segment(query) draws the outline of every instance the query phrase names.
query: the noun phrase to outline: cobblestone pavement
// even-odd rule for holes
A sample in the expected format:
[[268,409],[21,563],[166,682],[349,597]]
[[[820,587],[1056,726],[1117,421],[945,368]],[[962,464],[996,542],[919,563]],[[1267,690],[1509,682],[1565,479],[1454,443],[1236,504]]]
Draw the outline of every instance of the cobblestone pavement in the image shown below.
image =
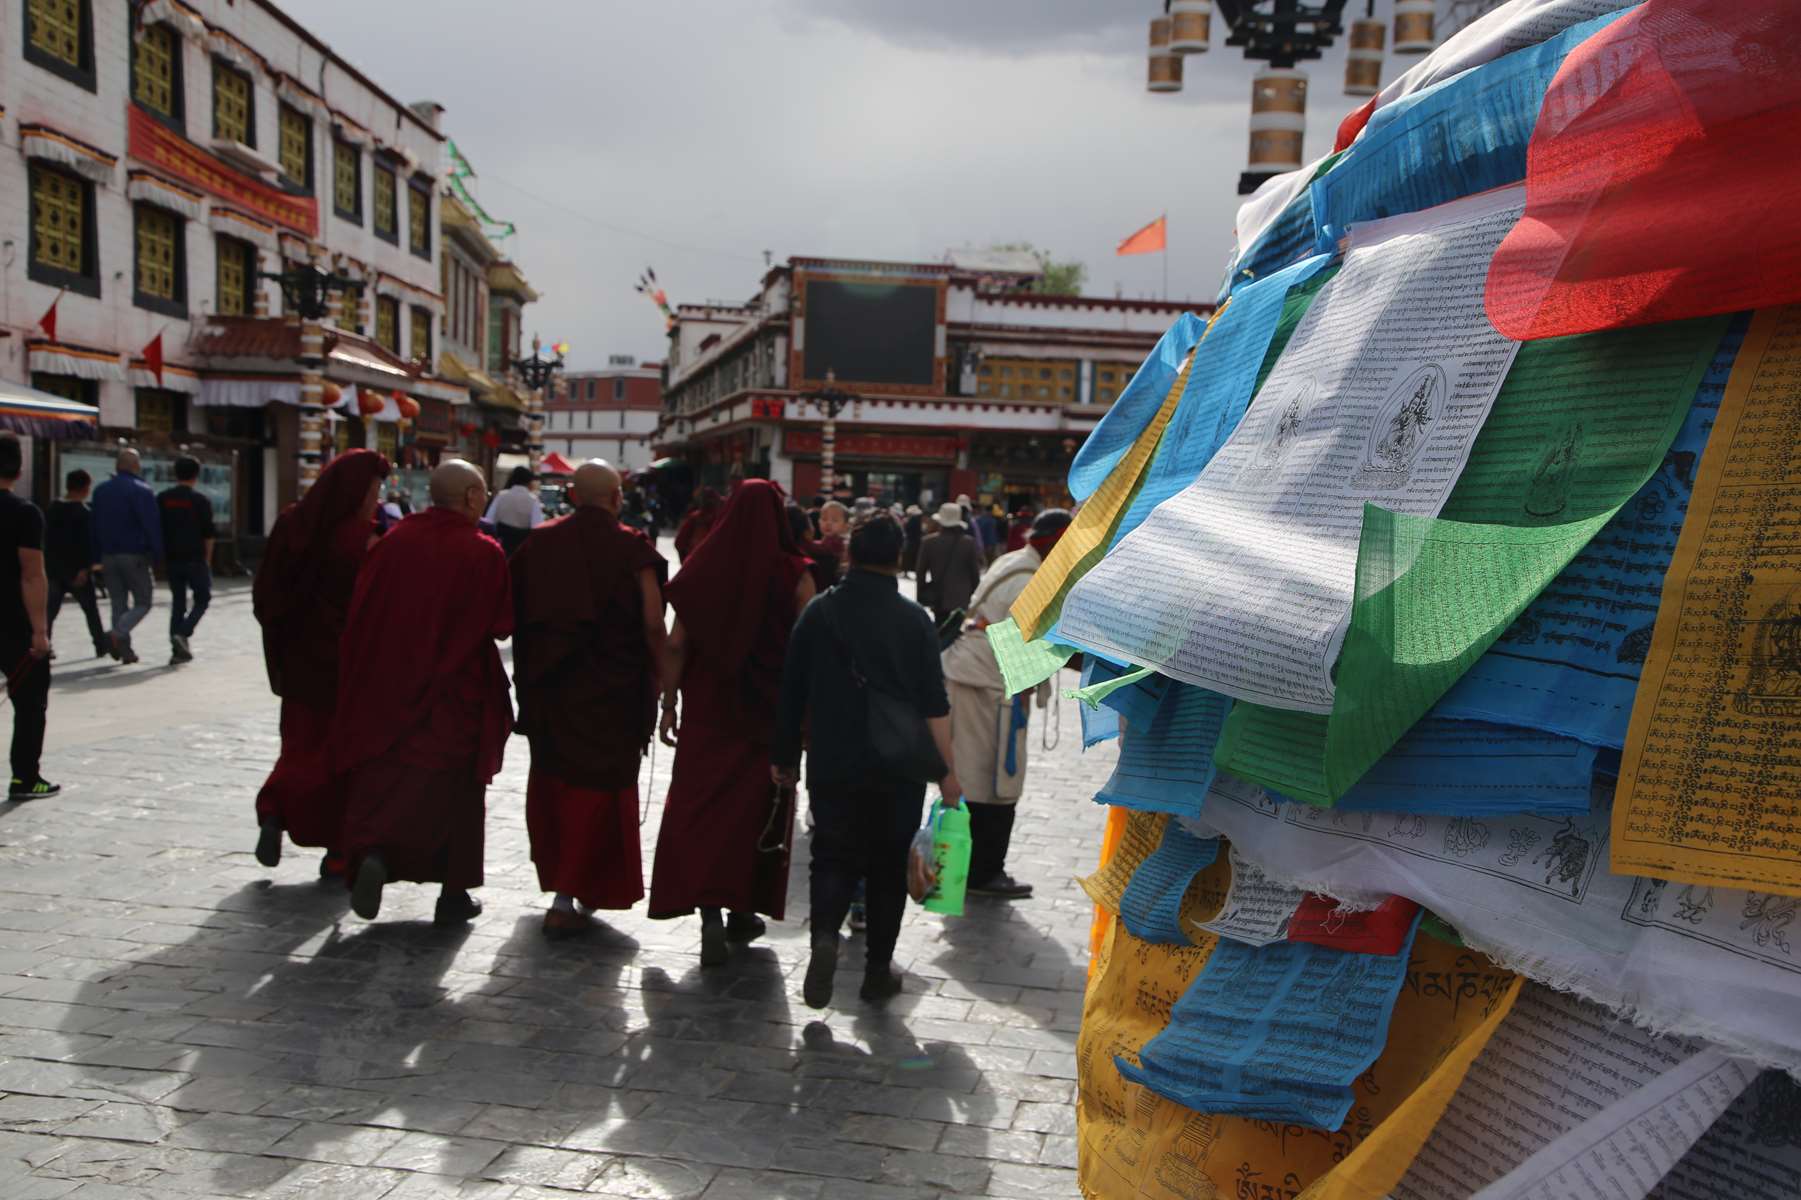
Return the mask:
[[[566,1196],[879,1199],[941,1196],[1074,1197],[1073,1077],[1090,908],[1071,878],[1092,868],[1102,819],[1090,800],[1112,759],[1107,748],[1082,756],[1074,704],[1063,702],[1060,747],[1035,762],[1009,866],[1038,887],[1037,899],[1015,906],[973,898],[966,918],[945,920],[911,907],[897,957],[909,990],[882,1011],[857,1003],[860,942],[843,957],[839,1008],[816,1015],[799,1000],[806,953],[805,838],[797,845],[788,919],[717,971],[699,971],[697,921],[649,922],[638,908],[584,943],[547,944],[522,817],[527,747],[518,739],[488,798],[486,914],[464,933],[437,932],[429,922],[434,889],[396,885],[373,925],[349,914],[344,890],[315,882],[316,858],[293,848],[273,873],[254,863],[252,799],[276,753],[276,709],[264,686],[247,588],[223,589],[194,642],[199,661],[181,669],[59,660],[45,771],[67,787],[59,799],[0,807],[0,1197],[156,1200],[178,1196],[529,1200]],[[139,643],[155,646],[168,601],[162,592]],[[80,645],[78,612],[59,623],[66,654]],[[671,757],[662,753],[648,794],[660,803]],[[647,869],[660,812],[654,803],[644,830]]]

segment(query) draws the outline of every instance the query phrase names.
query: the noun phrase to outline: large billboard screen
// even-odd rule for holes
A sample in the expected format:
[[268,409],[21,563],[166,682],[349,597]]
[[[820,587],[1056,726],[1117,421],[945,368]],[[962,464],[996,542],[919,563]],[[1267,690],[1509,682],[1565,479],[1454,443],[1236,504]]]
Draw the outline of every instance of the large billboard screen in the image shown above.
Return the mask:
[[840,384],[933,390],[939,386],[938,331],[941,309],[941,285],[931,282],[805,278],[804,283],[804,328],[801,370],[803,384],[818,384],[830,369]]

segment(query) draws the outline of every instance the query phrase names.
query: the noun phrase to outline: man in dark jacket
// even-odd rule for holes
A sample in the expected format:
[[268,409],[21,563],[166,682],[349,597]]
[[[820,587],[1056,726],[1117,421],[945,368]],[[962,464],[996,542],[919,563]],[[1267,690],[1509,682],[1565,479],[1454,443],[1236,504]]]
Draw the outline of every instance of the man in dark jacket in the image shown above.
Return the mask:
[[154,491],[140,476],[141,464],[138,452],[127,447],[117,455],[115,476],[97,487],[93,496],[94,525],[113,613],[110,653],[127,664],[139,661],[131,642],[131,632],[149,613],[153,598],[152,564],[163,557],[161,521]]
[[921,546],[917,565],[919,602],[932,611],[935,622],[941,626],[954,614],[966,608],[979,582],[983,568],[982,553],[970,534],[961,508],[952,502],[940,507],[936,516],[939,532],[926,537]]
[[[948,704],[934,629],[924,610],[899,594],[898,579],[905,532],[892,516],[881,512],[853,529],[850,541],[851,572],[829,595],[817,598],[805,609],[789,641],[771,760],[775,784],[792,788],[798,780],[803,726],[807,731],[807,783],[815,819],[810,882],[813,955],[804,980],[803,997],[811,1008],[830,1004],[838,951],[838,934],[860,879],[867,882],[867,959],[861,998],[879,1003],[902,990],[890,964],[907,900],[907,866],[911,840],[920,823],[925,785],[880,773],[869,744],[866,687],[910,700],[929,727],[949,771],[940,786],[952,802],[963,792],[953,764]],[[860,688],[851,664],[867,681]]]
[[[194,486],[199,480],[201,465],[194,457],[183,455],[175,462],[176,485],[160,493],[157,499],[165,551],[166,573],[171,592],[170,635],[173,665],[193,660],[189,641],[210,603],[211,587],[210,560],[215,538],[213,511],[209,499]],[[192,609],[187,608],[190,588],[194,599]]]
[[64,499],[51,502],[45,518],[45,560],[48,579],[47,620],[52,629],[65,596],[73,595],[84,613],[97,658],[109,654],[109,645],[99,612],[94,580],[101,570],[88,502],[92,481],[90,473],[77,468],[67,473]]

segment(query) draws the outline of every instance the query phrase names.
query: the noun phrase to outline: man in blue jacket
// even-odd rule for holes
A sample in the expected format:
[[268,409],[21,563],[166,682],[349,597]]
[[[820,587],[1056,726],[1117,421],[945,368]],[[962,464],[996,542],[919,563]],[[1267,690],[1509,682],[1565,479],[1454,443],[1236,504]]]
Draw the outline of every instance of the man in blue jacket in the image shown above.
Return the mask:
[[154,491],[140,476],[141,466],[139,452],[128,448],[118,453],[115,476],[94,490],[92,502],[94,527],[112,608],[111,656],[127,664],[140,661],[131,644],[131,631],[150,611],[153,594],[152,564],[163,556],[161,519]]

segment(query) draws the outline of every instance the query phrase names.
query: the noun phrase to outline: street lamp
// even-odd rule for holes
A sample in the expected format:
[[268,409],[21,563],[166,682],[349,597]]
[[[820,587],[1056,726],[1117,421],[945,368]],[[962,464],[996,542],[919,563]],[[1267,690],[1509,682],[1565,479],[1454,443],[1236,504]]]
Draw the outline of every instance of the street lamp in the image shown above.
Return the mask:
[[318,321],[327,314],[329,293],[333,291],[350,291],[360,286],[356,280],[330,272],[313,263],[307,263],[283,272],[258,272],[259,278],[276,281],[282,290],[285,311],[293,313],[307,321]]
[[560,347],[553,346],[554,359],[541,356],[541,338],[534,333],[531,358],[516,359],[512,365],[533,395],[536,407],[530,414],[528,449],[529,464],[533,472],[537,471],[542,454],[542,416],[544,391],[551,383],[556,373],[564,368],[564,358]]
[[822,388],[801,393],[802,397],[819,406],[824,415],[821,440],[821,472],[828,499],[835,498],[836,487],[835,470],[835,425],[838,415],[848,406],[861,400],[861,396],[841,390],[836,385],[835,370],[828,368]]

